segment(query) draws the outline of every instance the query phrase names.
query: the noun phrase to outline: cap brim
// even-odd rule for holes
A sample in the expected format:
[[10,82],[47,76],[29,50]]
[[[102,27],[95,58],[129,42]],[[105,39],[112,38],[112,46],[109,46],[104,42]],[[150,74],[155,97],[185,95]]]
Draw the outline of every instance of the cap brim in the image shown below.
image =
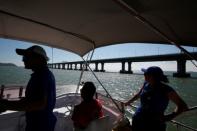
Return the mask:
[[49,61],[50,60],[49,57],[45,57],[46,61]]
[[27,51],[24,49],[16,49],[16,53],[19,55],[23,55],[27,54]]
[[147,72],[147,69],[143,68],[140,70],[145,73]]

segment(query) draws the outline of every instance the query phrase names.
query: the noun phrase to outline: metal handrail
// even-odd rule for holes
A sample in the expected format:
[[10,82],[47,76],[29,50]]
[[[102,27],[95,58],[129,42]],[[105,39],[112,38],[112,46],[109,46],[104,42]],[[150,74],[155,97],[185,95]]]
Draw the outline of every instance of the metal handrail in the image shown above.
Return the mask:
[[[178,127],[182,127],[192,131],[197,131],[197,129],[194,128],[183,123],[173,120],[169,121],[173,124],[175,124],[177,127],[177,131],[179,131],[178,128]],[[187,111],[184,112],[194,111],[192,110],[197,110],[197,106],[192,106],[194,107],[190,107]],[[138,106],[130,104],[129,106],[135,109],[137,109]],[[97,93],[105,97],[108,97],[109,99],[109,97],[100,93]],[[115,101],[122,103],[124,103],[118,100]]]
[[[19,91],[18,94],[18,98],[22,98],[23,96],[23,91],[25,88],[25,86],[23,85],[12,85],[4,86],[6,85],[1,85],[0,88],[0,99],[3,99],[4,98],[4,94],[5,90],[11,90],[9,89],[13,90],[12,89],[17,89]],[[14,87],[15,88],[13,88],[13,87]]]
[[[170,121],[170,122],[176,125],[177,125],[177,131],[179,126],[180,126],[192,131],[197,131],[197,129],[194,128],[183,123],[173,120]],[[192,106],[194,107],[190,107],[187,111],[184,112],[192,111],[193,110],[197,110],[197,106]]]
[[[183,123],[173,120],[169,121],[173,124],[175,124],[177,127],[177,131],[178,131],[178,127],[182,127],[192,131],[197,131],[197,129],[194,128]],[[192,106],[194,107],[190,107],[187,111],[184,112],[194,111],[192,110],[197,110],[197,106]],[[131,105],[133,104],[129,105],[131,107],[135,109],[137,109],[137,106],[135,105]],[[0,87],[1,89],[2,87],[5,88],[9,88],[9,86],[7,87],[3,85]],[[18,87],[20,91],[20,88],[24,87],[22,86],[17,86],[19,85],[13,87]],[[57,98],[60,98],[66,94],[62,94],[64,95],[57,96]],[[109,96],[106,96],[99,93],[101,95],[109,98]],[[75,94],[77,93],[69,93],[70,95]],[[118,100],[115,101],[117,101],[121,103],[124,103]],[[116,99],[112,99],[114,100]]]
[[170,122],[177,125],[178,128],[180,126],[192,131],[197,131],[197,129],[194,128],[184,124],[184,123],[179,122],[174,120],[171,120]]
[[[178,131],[178,127],[181,126],[179,127],[183,127],[189,130],[193,131],[197,131],[197,129],[194,128],[183,123],[173,120],[169,121],[177,126],[177,131]],[[187,111],[184,112],[194,111],[192,110],[197,110],[197,106],[192,106],[194,107],[190,107]],[[135,109],[137,109],[137,106],[135,105],[128,105],[131,107]]]

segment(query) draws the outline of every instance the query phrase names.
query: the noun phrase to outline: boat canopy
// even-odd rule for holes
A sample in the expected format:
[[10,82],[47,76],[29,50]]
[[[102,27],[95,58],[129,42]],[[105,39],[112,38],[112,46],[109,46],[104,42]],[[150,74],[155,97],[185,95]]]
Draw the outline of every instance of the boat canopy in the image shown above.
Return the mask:
[[[138,19],[137,15],[142,17],[164,34],[171,40],[181,45],[197,47],[197,0],[123,0],[125,1],[117,0],[56,0],[58,1],[50,0],[0,0],[0,37],[37,43],[58,48],[67,50],[75,53],[81,56],[83,56],[94,48],[115,44],[128,43],[148,43],[167,44],[171,43]],[[123,3],[127,6],[123,6],[119,3]]]

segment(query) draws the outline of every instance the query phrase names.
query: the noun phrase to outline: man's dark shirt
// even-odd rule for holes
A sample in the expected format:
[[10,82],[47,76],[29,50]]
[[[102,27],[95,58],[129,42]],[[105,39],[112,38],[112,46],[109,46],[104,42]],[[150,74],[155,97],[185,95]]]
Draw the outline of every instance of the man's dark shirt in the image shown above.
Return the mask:
[[26,99],[30,102],[32,102],[42,100],[45,98],[43,97],[47,97],[47,105],[43,110],[39,110],[26,112],[26,123],[27,121],[26,131],[53,131],[56,122],[56,118],[53,113],[53,110],[55,106],[56,98],[56,94],[55,79],[52,73],[47,67],[44,67],[37,70],[32,74],[27,86],[25,96],[26,94]]

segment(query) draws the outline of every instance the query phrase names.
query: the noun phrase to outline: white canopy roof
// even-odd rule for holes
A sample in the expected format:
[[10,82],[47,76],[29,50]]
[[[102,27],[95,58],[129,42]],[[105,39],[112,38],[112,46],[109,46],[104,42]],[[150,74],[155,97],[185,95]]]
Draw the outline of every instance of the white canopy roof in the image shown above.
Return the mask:
[[[133,43],[137,42],[142,43],[169,43],[169,42],[156,33],[147,26],[138,20],[130,12],[130,14],[124,6],[123,8],[116,2],[120,0],[40,0],[0,0],[0,37],[15,39],[33,42],[68,50],[82,56],[93,49],[94,45],[95,48],[112,44],[129,43],[127,42]],[[141,16],[147,20],[172,40],[182,45],[193,46],[197,46],[197,0],[124,0],[130,7],[136,10],[139,14]]]

